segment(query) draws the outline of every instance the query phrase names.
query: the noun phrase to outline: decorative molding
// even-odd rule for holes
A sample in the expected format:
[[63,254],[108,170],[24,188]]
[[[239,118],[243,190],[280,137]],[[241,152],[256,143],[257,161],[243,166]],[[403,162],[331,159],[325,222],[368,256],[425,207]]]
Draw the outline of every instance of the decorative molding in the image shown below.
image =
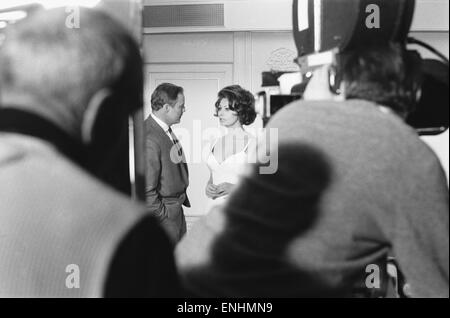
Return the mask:
[[234,32],[234,52],[233,75],[233,83],[238,84],[248,89],[252,89],[251,84],[252,86],[252,36],[250,32]]
[[193,33],[191,34],[153,34],[144,36],[144,50],[146,63],[233,63],[234,56],[233,45],[233,33]]
[[270,57],[266,64],[271,71],[282,72],[294,72],[298,71],[298,66],[294,63],[294,59],[298,56],[297,52],[286,48],[279,48],[271,52]]

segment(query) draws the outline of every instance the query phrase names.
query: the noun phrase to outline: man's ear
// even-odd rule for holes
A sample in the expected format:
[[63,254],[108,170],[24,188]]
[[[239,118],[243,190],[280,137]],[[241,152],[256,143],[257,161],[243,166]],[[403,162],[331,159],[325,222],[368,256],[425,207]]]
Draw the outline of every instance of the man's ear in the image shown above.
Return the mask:
[[167,102],[165,105],[164,103],[163,109],[165,113],[168,113],[170,111],[170,107],[171,107]]
[[90,100],[86,109],[83,116],[81,127],[81,134],[82,140],[84,144],[90,144],[92,140],[94,127],[99,113],[102,107],[105,105],[108,98],[111,97],[112,93],[109,89],[103,88],[95,93]]

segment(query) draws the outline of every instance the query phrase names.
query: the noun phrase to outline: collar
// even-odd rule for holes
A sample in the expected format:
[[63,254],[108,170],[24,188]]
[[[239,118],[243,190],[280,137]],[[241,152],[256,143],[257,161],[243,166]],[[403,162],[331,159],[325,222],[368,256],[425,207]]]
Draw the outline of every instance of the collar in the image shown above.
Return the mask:
[[152,118],[154,119],[159,126],[163,129],[166,134],[168,133],[170,127],[164,122],[162,120],[152,113],[151,114]]
[[12,108],[0,108],[0,132],[15,133],[29,136],[44,140],[52,144],[62,154],[86,169],[87,167],[87,149],[83,144],[72,137],[54,124],[38,115]]

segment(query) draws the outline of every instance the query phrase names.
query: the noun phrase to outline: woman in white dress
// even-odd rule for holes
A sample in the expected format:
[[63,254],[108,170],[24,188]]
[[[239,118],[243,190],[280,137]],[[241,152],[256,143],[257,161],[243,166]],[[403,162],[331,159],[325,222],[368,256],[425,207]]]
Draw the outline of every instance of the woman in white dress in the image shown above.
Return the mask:
[[224,202],[239,180],[240,176],[251,162],[251,154],[256,144],[256,138],[244,130],[243,126],[252,124],[256,117],[254,96],[248,91],[237,85],[233,85],[223,88],[218,94],[218,99],[215,105],[216,111],[215,116],[219,118],[220,124],[227,129],[227,133],[215,141],[210,148],[206,161],[210,171],[210,177],[206,187],[206,194],[210,201],[210,207]]

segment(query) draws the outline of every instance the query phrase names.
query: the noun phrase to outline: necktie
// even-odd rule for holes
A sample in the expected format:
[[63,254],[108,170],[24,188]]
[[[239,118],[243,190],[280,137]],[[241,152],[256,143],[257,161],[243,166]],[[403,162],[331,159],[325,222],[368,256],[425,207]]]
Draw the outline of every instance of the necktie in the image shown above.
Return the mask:
[[178,152],[178,155],[181,157],[183,155],[183,151],[181,146],[176,136],[173,132],[171,128],[169,127],[168,131],[172,138],[173,143],[176,147]]

